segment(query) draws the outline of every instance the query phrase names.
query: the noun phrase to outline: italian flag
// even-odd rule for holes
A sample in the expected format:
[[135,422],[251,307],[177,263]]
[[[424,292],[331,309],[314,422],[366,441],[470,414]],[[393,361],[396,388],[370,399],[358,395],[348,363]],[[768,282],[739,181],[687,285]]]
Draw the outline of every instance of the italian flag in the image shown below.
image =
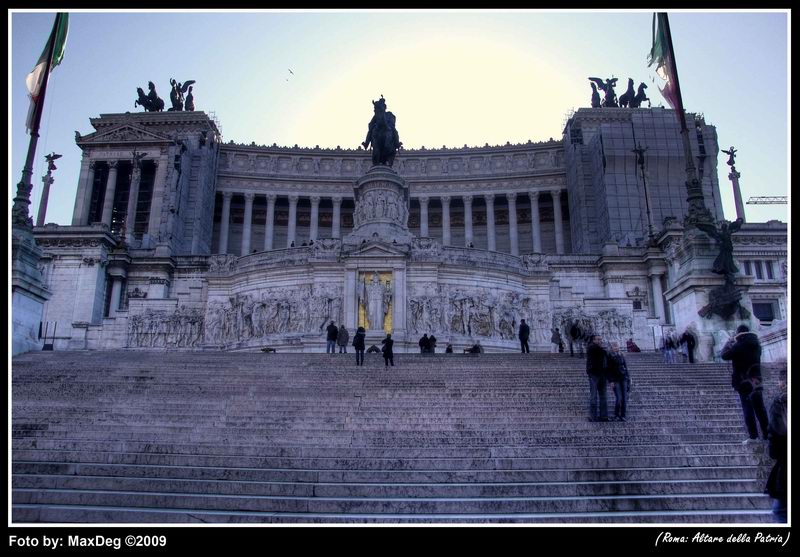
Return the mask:
[[[35,67],[26,79],[26,83],[31,101],[26,122],[26,127],[29,132],[33,128],[36,113],[39,108],[39,104],[41,91],[47,77],[46,72],[48,64],[51,72],[63,60],[68,31],[68,13],[58,13],[52,31],[43,51]],[[52,57],[49,61],[48,56],[52,53]]]
[[648,59],[648,66],[656,65],[656,74],[666,82],[663,88],[659,88],[662,95],[672,108],[676,110],[682,110],[680,99],[674,53],[671,47],[671,40],[669,36],[669,25],[666,13],[655,13],[653,17],[653,43]]

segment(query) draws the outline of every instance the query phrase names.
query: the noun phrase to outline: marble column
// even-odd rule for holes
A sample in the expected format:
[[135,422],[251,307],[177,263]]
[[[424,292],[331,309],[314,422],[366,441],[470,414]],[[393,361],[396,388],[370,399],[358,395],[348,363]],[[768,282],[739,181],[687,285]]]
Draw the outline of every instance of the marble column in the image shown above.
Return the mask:
[[295,241],[296,229],[297,205],[300,197],[296,195],[291,195],[289,198],[289,216],[287,236],[287,248],[292,246]]
[[533,247],[533,253],[542,253],[541,238],[541,228],[539,206],[539,192],[529,192],[529,196],[531,205],[531,224]]
[[563,225],[562,218],[561,195],[561,190],[553,190],[551,193],[553,201],[554,213],[554,225],[555,233],[556,253],[560,255],[564,253]]
[[516,193],[507,193],[506,195],[508,202],[509,229],[511,254],[514,255],[519,255],[518,228],[516,206]]
[[232,201],[233,192],[224,191],[226,192],[222,192],[223,199],[222,212],[220,224],[219,249],[218,250],[219,254],[228,254],[228,241],[230,217],[231,199]]
[[[151,207],[149,218],[148,234],[153,242],[160,242],[162,237],[162,213],[165,194],[168,190],[167,183],[167,173],[169,169],[169,157],[168,153],[163,153],[159,159],[153,162],[156,166],[156,171],[153,185]],[[195,213],[196,213],[193,236],[192,249],[192,253],[197,253],[200,239],[201,218],[202,197],[198,196],[196,203]]]
[[332,223],[332,227],[331,238],[341,238],[341,206],[343,199],[337,196],[332,198],[333,208]]
[[37,215],[36,226],[43,226],[45,223],[46,214],[49,197],[50,186],[55,182],[50,171],[44,176],[42,177],[43,187],[42,196],[40,200],[39,209]]
[[247,255],[250,253],[252,230],[252,220],[253,206],[255,194],[251,192],[244,193],[245,201],[245,207],[243,229],[241,245],[241,256]]
[[441,196],[442,210],[442,226],[443,232],[442,241],[443,245],[451,245],[450,215],[450,196]]
[[266,196],[267,200],[266,219],[265,228],[264,247],[264,251],[273,250],[274,228],[274,219],[275,207],[277,196],[276,194],[269,194]]
[[321,198],[318,196],[313,196],[310,198],[311,202],[310,227],[309,238],[311,240],[317,240],[318,232],[319,205]]
[[123,278],[119,276],[112,276],[112,288],[108,316],[110,318],[115,318],[119,307],[122,288]]
[[465,247],[470,247],[473,240],[473,230],[472,207],[472,203],[473,197],[470,195],[463,196],[464,212]]
[[406,268],[395,268],[393,271],[393,333],[396,331],[401,331],[406,329],[406,310],[407,306],[406,295]]
[[105,198],[103,202],[103,216],[101,221],[111,227],[111,217],[114,211],[114,196],[117,192],[117,168],[119,165],[119,161],[108,161],[108,179],[106,182],[106,191]]
[[86,167],[86,175],[79,189],[76,199],[75,211],[73,218],[73,226],[84,226],[89,224],[91,203],[96,165],[96,161],[88,161]]
[[663,298],[663,293],[661,283],[661,279],[662,275],[657,274],[650,275],[653,297],[654,317],[658,318],[662,324],[665,320],[665,316]]
[[139,187],[141,179],[141,161],[134,159],[129,195],[126,219],[125,222],[125,230],[126,240],[129,245],[133,243],[135,227],[136,211],[138,207]]
[[486,205],[487,238],[487,249],[490,251],[496,251],[496,230],[494,208],[494,194],[487,194],[484,196]]
[[357,320],[358,316],[356,291],[357,281],[357,270],[349,268],[345,270],[344,306],[344,318],[347,329],[354,331],[357,327]]
[[429,233],[429,227],[428,210],[429,198],[426,196],[422,196],[419,198],[420,208],[420,237],[428,237]]

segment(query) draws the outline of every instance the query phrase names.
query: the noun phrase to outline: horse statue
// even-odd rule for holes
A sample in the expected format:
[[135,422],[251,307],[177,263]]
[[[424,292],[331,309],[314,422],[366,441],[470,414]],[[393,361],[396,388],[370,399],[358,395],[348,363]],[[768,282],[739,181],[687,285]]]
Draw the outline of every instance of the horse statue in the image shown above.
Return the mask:
[[138,99],[134,103],[135,107],[140,105],[144,107],[146,111],[163,111],[164,105],[164,101],[157,94],[153,82],[148,82],[149,93],[145,96],[143,89],[137,86]]
[[628,81],[628,85],[627,89],[625,93],[619,97],[619,107],[627,107],[631,106],[631,104],[635,96],[634,89],[634,83],[633,79],[629,78]]
[[611,78],[604,81],[602,79],[594,77],[589,77],[588,79],[596,84],[605,94],[605,96],[601,104],[602,107],[618,107],[616,93],[613,91],[619,78]]
[[592,90],[591,103],[591,108],[597,108],[601,107],[601,103],[600,96],[597,90],[597,86],[593,83],[591,83]]
[[648,101],[650,100],[646,95],[644,91],[647,87],[646,83],[641,82],[639,86],[636,94],[631,101],[630,106],[632,108],[639,108],[644,101]]
[[374,115],[369,124],[367,136],[362,145],[366,150],[372,145],[372,164],[392,166],[397,151],[402,145],[399,139],[399,135],[395,127],[396,118],[391,112],[387,112],[385,100],[382,95],[378,101],[372,101],[374,108]]

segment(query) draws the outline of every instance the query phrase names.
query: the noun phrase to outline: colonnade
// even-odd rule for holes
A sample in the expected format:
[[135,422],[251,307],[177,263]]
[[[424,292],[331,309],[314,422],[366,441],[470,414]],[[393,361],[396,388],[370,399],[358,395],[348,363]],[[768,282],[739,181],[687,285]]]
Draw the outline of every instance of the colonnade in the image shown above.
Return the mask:
[[[275,210],[277,193],[257,194],[252,192],[239,193],[244,197],[244,220],[239,254],[247,254],[252,252],[253,222],[253,207],[256,196],[266,197],[266,218],[264,226],[264,251],[284,246],[275,246]],[[542,192],[552,196],[554,210],[555,246],[557,254],[564,254],[564,237],[561,201],[561,189],[528,192],[532,215],[531,228],[533,252],[542,253],[542,235],[539,211],[539,199]],[[513,192],[484,194],[487,214],[487,249],[496,252],[497,235],[494,205],[495,197],[505,195],[508,204],[510,251],[513,255],[519,255],[519,229],[517,220],[516,201],[523,194]],[[232,198],[237,192],[223,190],[219,240],[217,253],[228,253]],[[297,241],[297,209],[300,196],[293,194],[285,196],[288,200],[288,217],[286,242],[285,247],[290,247]],[[473,245],[473,201],[477,196],[470,194],[460,196],[464,205],[464,228],[465,246]],[[452,246],[450,203],[455,196],[443,195],[438,197],[442,206],[442,244]],[[319,206],[322,196],[313,195],[308,197],[310,204],[309,240],[316,240],[319,235]],[[428,237],[430,233],[429,202],[436,197],[422,195],[417,197],[420,207],[420,236]],[[330,196],[333,208],[331,238],[341,238],[341,207],[343,198],[339,196]]]
[[[487,218],[487,247],[489,251],[496,251],[497,238],[494,207],[495,196],[505,195],[508,205],[510,246],[512,255],[519,255],[519,234],[516,207],[516,202],[519,194],[515,192],[501,194],[484,194]],[[532,191],[528,193],[530,199],[532,224],[531,224],[533,252],[542,253],[541,226],[539,211],[539,197],[542,192],[538,191]],[[552,196],[554,209],[555,244],[557,254],[564,254],[564,240],[562,212],[560,195],[563,190],[557,189],[546,192]],[[453,197],[448,195],[439,196],[442,206],[442,241],[444,245],[452,245],[451,234],[450,204]],[[461,196],[464,207],[464,233],[466,246],[471,246],[473,238],[472,202],[475,196],[469,194]],[[431,197],[421,195],[418,199],[420,206],[420,234],[423,238],[429,235],[429,225],[428,208]]]

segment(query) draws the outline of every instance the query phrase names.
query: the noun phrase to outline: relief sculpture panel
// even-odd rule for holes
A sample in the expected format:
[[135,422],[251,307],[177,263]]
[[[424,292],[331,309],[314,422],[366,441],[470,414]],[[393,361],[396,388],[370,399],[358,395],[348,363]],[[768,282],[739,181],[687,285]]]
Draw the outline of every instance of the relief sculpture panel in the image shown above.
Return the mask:
[[206,316],[205,343],[209,345],[218,346],[258,339],[263,339],[275,335],[308,334],[321,334],[331,319],[339,323],[342,321],[342,288],[332,285],[305,285],[296,287],[279,287],[267,288],[254,292],[210,299],[207,307]]
[[522,319],[527,320],[536,343],[549,343],[550,310],[547,302],[513,291],[503,291],[487,288],[463,288],[450,285],[420,284],[414,286],[409,299],[408,330],[415,334],[431,333],[460,335],[510,341],[517,339],[519,325]]
[[201,347],[204,334],[204,317],[202,312],[182,307],[173,312],[157,311],[148,309],[142,314],[132,316],[128,323],[128,346],[140,348],[163,348],[168,349]]

